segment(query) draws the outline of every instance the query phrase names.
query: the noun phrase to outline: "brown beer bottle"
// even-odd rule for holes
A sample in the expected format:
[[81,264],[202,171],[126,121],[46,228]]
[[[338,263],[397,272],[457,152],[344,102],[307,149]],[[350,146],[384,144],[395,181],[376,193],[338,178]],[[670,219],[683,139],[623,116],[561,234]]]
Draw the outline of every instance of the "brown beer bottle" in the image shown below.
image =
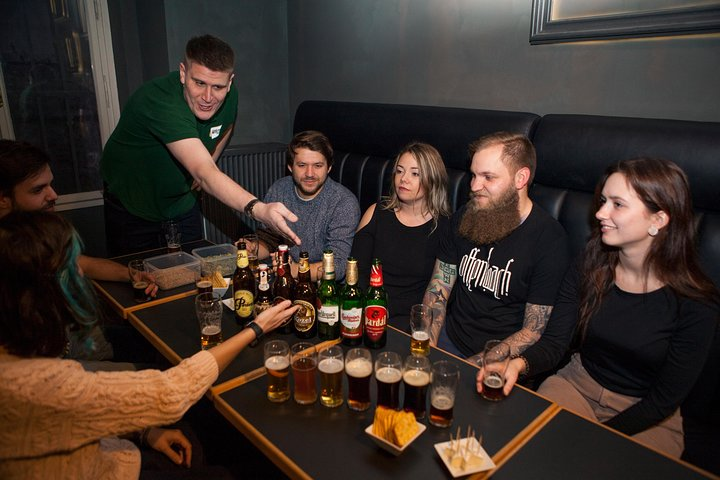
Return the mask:
[[254,316],[254,306],[256,291],[255,277],[249,266],[248,255],[245,242],[240,241],[237,254],[237,266],[232,279],[236,319],[243,327],[253,320]]
[[293,316],[295,335],[299,338],[305,339],[314,337],[317,331],[316,312],[316,291],[312,283],[309,263],[308,252],[301,252],[300,257],[298,273],[298,281],[296,287],[293,305],[300,305],[300,308]]
[[272,306],[273,300],[268,281],[268,265],[262,262],[258,267],[259,280],[258,291],[255,301],[255,315],[258,315]]
[[[288,246],[283,244],[278,246],[278,265],[275,279],[272,288],[272,296],[275,303],[285,300],[294,300],[295,292],[295,281],[292,276],[290,271]],[[287,321],[277,329],[283,334],[293,333],[294,329],[293,320],[291,316]]]
[[363,314],[364,300],[362,291],[357,284],[358,282],[358,269],[357,260],[350,256],[347,260],[345,284],[341,292],[340,299],[340,332],[343,344],[347,346],[356,346],[362,344],[363,334]]
[[363,319],[363,328],[364,332],[363,337],[365,346],[369,348],[384,348],[387,338],[387,321],[388,317],[387,304],[387,295],[383,286],[382,268],[380,260],[375,258],[371,267],[370,284],[365,297],[365,307]]

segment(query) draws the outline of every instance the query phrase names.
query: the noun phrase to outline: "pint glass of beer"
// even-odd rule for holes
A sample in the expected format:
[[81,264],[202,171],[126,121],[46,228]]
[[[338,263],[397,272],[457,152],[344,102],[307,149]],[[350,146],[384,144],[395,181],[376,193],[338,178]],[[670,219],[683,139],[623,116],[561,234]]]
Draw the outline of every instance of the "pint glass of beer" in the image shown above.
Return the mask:
[[377,405],[397,410],[400,408],[399,395],[400,383],[402,379],[402,361],[400,355],[395,352],[387,351],[379,354],[376,359],[375,364],[375,375],[377,390]]
[[458,366],[450,361],[442,360],[434,363],[432,367],[432,377],[430,391],[431,404],[429,421],[433,425],[440,427],[448,427],[452,424],[454,403],[460,374]]
[[429,307],[422,304],[416,304],[411,307],[410,323],[411,329],[411,354],[416,355],[421,355],[425,356],[429,354],[430,350],[430,330],[432,322],[432,311]]
[[351,410],[358,411],[364,411],[368,409],[370,405],[370,379],[373,371],[372,356],[369,350],[363,347],[349,349],[345,358],[345,370],[348,381],[348,406]]
[[336,344],[318,352],[318,369],[320,373],[320,402],[323,406],[330,407],[335,407],[340,406],[343,402],[343,393],[342,389],[343,383],[343,372],[344,368],[343,351],[341,347]]
[[500,401],[505,397],[503,390],[506,370],[510,359],[510,345],[499,340],[490,340],[486,343],[483,355],[483,381],[482,394],[483,398],[492,401]]
[[150,300],[150,296],[145,291],[149,285],[143,274],[145,270],[143,260],[136,259],[129,261],[128,266],[129,276],[133,287],[134,295],[134,300],[138,303],[142,303]]
[[424,356],[409,355],[406,360],[403,368],[404,398],[403,409],[413,413],[418,420],[423,419],[426,415],[427,405],[427,393],[431,378],[431,364],[428,358]]
[[196,296],[195,301],[195,305],[196,313],[200,328],[201,340],[201,348],[204,350],[211,348],[222,342],[221,324],[222,316],[222,307],[221,296],[211,292],[209,293],[202,293]]
[[316,373],[317,371],[317,354],[314,344],[307,342],[299,342],[292,345],[291,350],[291,366],[293,374],[294,384],[294,398],[297,403],[302,405],[314,403],[317,399]]
[[264,363],[267,373],[268,380],[267,389],[267,398],[272,402],[284,402],[290,398],[289,380],[290,362],[290,349],[288,343],[283,340],[274,340],[264,344]]

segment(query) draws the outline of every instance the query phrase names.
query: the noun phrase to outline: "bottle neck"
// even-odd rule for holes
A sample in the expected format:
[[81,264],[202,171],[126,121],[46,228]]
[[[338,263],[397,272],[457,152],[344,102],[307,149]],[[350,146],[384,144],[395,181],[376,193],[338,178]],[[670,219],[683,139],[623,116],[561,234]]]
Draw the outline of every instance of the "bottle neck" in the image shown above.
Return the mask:
[[355,286],[358,281],[358,276],[357,263],[352,262],[347,264],[345,281],[348,286]]

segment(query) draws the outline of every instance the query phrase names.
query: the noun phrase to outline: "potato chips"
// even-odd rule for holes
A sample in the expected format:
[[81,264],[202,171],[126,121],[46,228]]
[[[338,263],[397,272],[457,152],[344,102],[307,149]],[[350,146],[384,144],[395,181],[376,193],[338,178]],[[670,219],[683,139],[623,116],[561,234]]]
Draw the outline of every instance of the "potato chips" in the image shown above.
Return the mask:
[[378,436],[400,447],[404,446],[407,442],[415,436],[418,431],[418,427],[413,413],[409,412],[398,411],[380,406],[376,408],[373,426],[373,433]]

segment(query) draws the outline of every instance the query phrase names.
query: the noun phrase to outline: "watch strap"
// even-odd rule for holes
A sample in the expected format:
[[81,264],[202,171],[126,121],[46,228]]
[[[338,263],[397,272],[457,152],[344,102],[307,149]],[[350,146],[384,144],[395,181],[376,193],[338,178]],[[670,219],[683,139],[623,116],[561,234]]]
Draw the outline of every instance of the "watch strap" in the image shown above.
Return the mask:
[[246,328],[251,328],[255,334],[255,338],[250,344],[250,346],[254,346],[258,344],[259,340],[263,337],[264,334],[262,328],[253,321],[250,321],[246,326]]

